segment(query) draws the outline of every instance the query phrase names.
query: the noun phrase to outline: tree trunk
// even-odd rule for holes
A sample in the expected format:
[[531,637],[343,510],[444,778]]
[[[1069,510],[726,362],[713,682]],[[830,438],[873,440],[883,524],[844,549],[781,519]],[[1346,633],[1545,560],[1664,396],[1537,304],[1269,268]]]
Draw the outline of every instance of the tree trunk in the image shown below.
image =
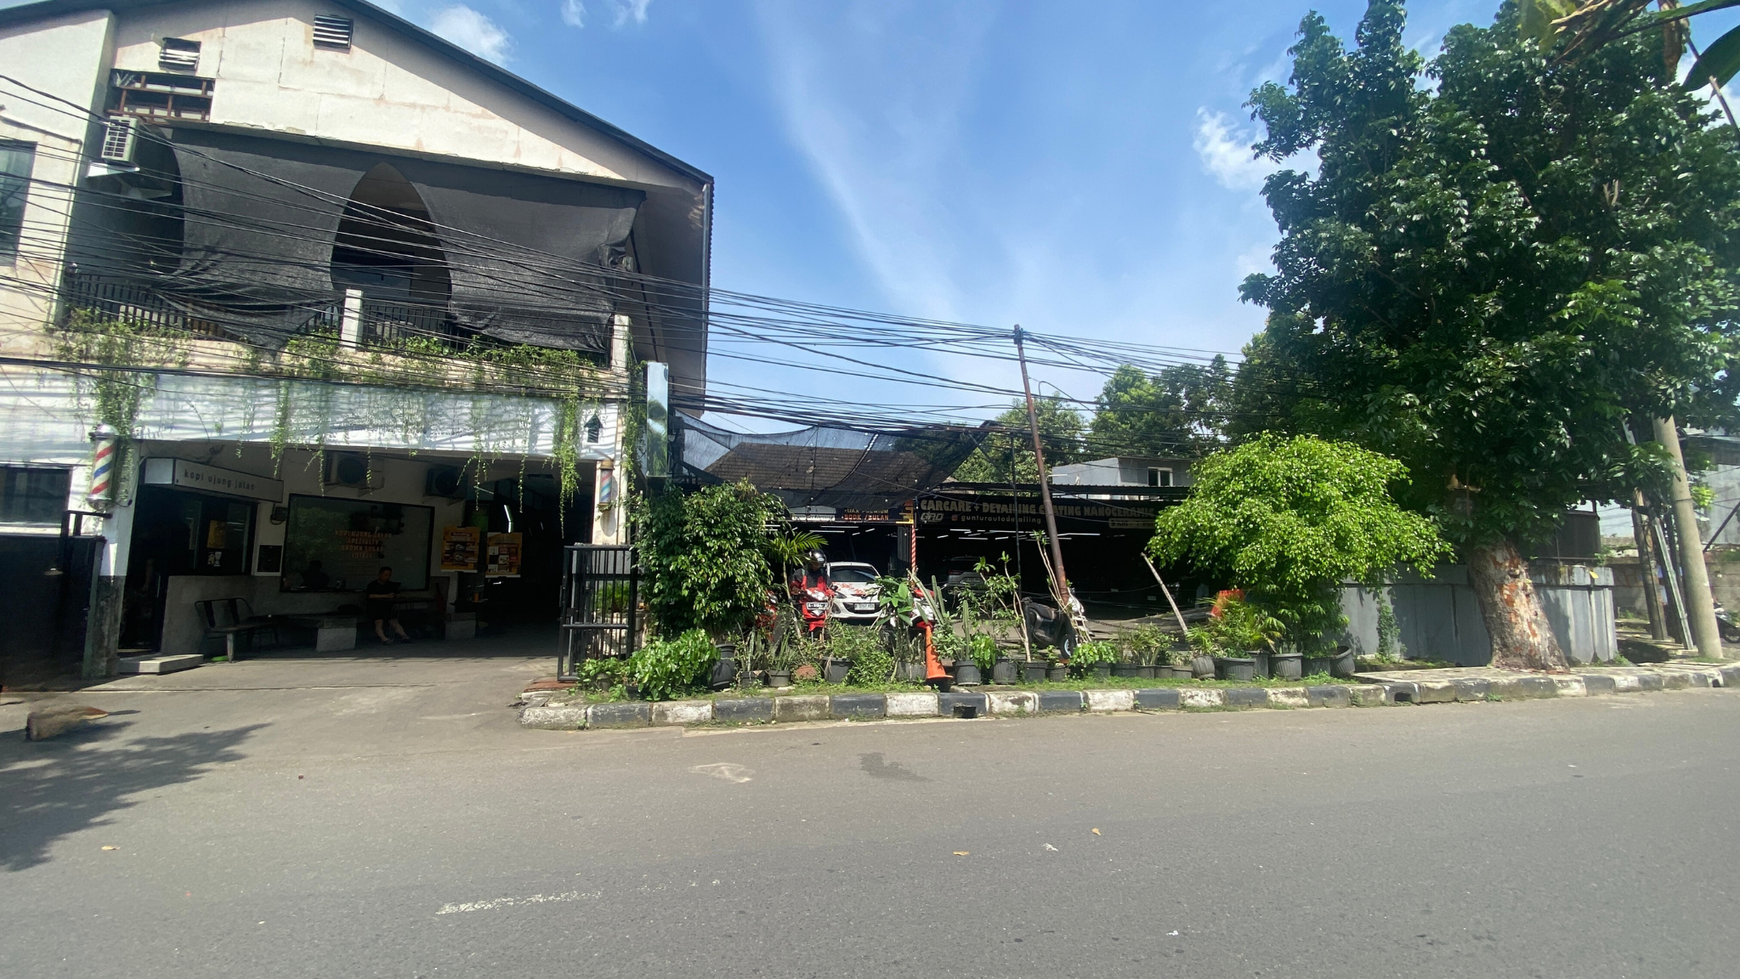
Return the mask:
[[1556,640],[1528,573],[1528,564],[1512,542],[1504,540],[1491,545],[1475,548],[1468,555],[1469,580],[1479,602],[1492,647],[1491,665],[1499,668],[1563,671],[1567,669],[1567,661]]

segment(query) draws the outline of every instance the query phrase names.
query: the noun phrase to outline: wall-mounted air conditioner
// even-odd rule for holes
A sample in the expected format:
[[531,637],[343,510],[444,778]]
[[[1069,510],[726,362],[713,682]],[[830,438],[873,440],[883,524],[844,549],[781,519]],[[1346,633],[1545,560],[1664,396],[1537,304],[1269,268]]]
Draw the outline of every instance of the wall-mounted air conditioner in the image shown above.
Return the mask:
[[104,162],[133,165],[137,138],[138,120],[130,117],[112,117],[106,120],[100,150],[100,155]]
[[425,492],[426,496],[450,499],[463,499],[466,494],[463,468],[447,465],[432,465],[427,469]]
[[380,488],[384,483],[384,473],[378,468],[371,469],[369,459],[364,453],[327,453],[326,485],[343,486],[365,491]]

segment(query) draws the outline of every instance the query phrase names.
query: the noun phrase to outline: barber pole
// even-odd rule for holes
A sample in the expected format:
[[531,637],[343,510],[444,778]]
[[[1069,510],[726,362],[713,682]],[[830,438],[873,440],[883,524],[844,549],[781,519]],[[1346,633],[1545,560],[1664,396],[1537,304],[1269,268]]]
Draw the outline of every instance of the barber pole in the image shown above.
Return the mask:
[[93,451],[88,499],[94,503],[107,503],[114,499],[114,485],[118,448],[116,435],[103,427],[92,433]]

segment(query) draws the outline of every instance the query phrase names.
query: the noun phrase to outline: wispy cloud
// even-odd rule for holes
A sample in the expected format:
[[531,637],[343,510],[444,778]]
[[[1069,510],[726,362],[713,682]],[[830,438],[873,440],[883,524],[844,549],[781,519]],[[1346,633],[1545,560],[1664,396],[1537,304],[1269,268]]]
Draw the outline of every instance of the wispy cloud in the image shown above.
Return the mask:
[[475,9],[461,4],[437,10],[430,19],[429,26],[433,32],[485,59],[501,63],[508,59],[512,45],[511,37],[492,20]]
[[[642,26],[647,22],[649,8],[652,0],[601,0],[611,19],[612,29],[621,29],[629,25]],[[562,21],[570,27],[585,28],[587,11],[584,0],[562,0],[559,10]]]
[[976,76],[975,55],[993,18],[986,10],[943,7],[927,19],[923,36],[909,34],[911,5],[863,0],[840,9],[765,3],[759,8],[772,66],[771,89],[779,104],[787,132],[849,227],[853,246],[897,308],[946,319],[961,315],[958,276],[961,256],[954,249],[963,202],[959,177],[961,115],[968,109]]
[[1224,187],[1234,190],[1260,189],[1266,177],[1280,169],[1281,165],[1268,160],[1254,157],[1251,146],[1257,139],[1254,130],[1234,127],[1223,113],[1199,107],[1193,146],[1203,169]]
[[631,21],[638,26],[646,23],[648,15],[648,8],[653,0],[610,0],[615,11],[614,26],[621,27]]

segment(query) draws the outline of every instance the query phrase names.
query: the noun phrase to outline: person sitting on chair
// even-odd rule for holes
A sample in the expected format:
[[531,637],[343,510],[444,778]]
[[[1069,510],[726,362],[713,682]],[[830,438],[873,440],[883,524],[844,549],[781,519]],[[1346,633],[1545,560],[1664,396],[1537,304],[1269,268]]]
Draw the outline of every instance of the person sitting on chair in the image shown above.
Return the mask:
[[375,634],[382,644],[392,644],[393,640],[387,636],[383,625],[390,624],[401,642],[411,640],[397,618],[393,600],[401,590],[401,586],[392,579],[392,568],[382,566],[376,578],[365,586],[364,593],[368,616],[373,622]]

